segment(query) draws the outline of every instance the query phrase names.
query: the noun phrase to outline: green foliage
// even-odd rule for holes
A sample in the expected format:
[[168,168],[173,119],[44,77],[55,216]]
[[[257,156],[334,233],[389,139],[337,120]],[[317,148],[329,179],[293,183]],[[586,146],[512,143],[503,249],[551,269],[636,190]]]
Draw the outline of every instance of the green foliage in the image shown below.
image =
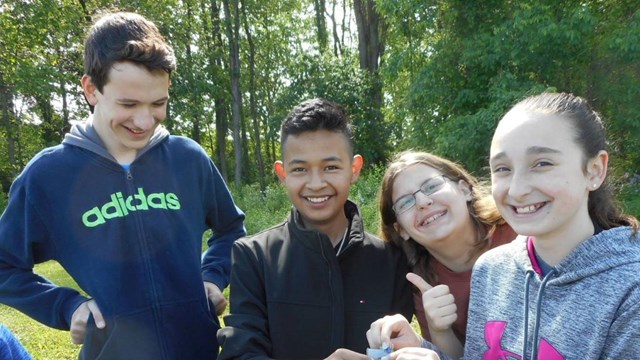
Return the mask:
[[291,208],[291,203],[288,198],[284,187],[277,183],[271,183],[266,187],[265,191],[260,191],[258,184],[248,185],[244,185],[240,188],[232,187],[233,196],[237,206],[244,211],[246,216],[245,225],[247,230],[247,234],[251,235],[267,229],[284,221],[287,217]]
[[350,192],[350,199],[357,204],[360,208],[363,221],[366,230],[374,234],[378,234],[380,222],[378,211],[378,199],[380,187],[385,168],[384,164],[365,164],[358,181],[352,185]]

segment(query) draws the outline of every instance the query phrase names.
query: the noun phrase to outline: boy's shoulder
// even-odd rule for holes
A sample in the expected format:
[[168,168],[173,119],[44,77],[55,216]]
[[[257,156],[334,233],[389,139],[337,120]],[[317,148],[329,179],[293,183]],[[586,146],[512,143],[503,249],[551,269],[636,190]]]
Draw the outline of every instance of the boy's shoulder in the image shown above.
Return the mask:
[[243,245],[248,245],[255,246],[255,244],[266,243],[273,240],[279,239],[283,240],[288,237],[286,229],[288,221],[283,221],[283,222],[268,228],[260,231],[254,234],[239,239],[235,242],[238,246]]
[[36,174],[41,171],[49,171],[54,167],[56,167],[64,161],[68,161],[71,154],[66,147],[61,144],[54,146],[45,148],[32,157],[22,170],[22,175],[35,173]]

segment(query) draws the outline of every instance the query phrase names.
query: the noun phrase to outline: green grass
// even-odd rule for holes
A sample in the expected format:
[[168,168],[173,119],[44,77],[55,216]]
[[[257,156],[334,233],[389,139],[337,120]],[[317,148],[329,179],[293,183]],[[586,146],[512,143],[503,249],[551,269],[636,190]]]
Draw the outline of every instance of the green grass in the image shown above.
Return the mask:
[[[11,308],[0,304],[0,321],[6,324],[16,335],[35,359],[51,359],[60,360],[77,358],[80,347],[72,344],[68,332],[49,328]],[[236,201],[239,207],[245,211],[247,215],[246,226],[249,234],[253,234],[283,221],[287,216],[290,210],[290,204],[283,188],[278,184],[272,184],[263,193],[255,186],[245,186],[239,189],[232,189]],[[379,222],[377,212],[377,194],[383,169],[376,167],[371,167],[352,188],[350,198],[360,205],[366,228],[376,234]],[[46,277],[57,284],[77,288],[76,284],[56,262],[47,262],[36,266],[34,271]],[[626,211],[636,216],[640,215],[640,190],[636,188],[627,188],[621,195],[621,199]],[[418,331],[417,323],[414,319],[413,326]],[[228,298],[228,288],[224,292]]]
[[[2,322],[8,326],[36,360],[41,360],[77,359],[80,347],[71,343],[69,332],[50,328],[9,307],[0,304],[0,318]],[[52,261],[36,265],[34,269],[35,272],[44,276],[55,283],[59,285],[72,287],[78,289],[77,285],[73,281],[62,267],[57,263]]]

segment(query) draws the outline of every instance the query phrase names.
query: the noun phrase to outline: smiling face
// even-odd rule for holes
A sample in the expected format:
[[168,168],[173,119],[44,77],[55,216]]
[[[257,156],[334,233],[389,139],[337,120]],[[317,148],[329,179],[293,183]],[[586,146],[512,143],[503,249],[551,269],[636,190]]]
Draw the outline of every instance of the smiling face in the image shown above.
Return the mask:
[[[584,170],[584,163],[582,151],[574,141],[575,131],[570,122],[558,115],[518,110],[510,111],[497,127],[491,146],[490,161],[493,197],[503,217],[518,234],[535,236],[537,241],[569,241],[580,237],[584,238],[593,232],[593,226],[589,217],[587,204],[589,191],[593,189],[593,185],[601,182]],[[587,161],[587,169],[592,169],[597,160]]]
[[97,132],[110,154],[120,163],[129,163],[135,159],[137,151],[147,145],[156,128],[166,118],[166,109],[170,82],[168,73],[161,70],[150,72],[142,66],[129,62],[119,62],[114,64],[110,71],[107,82],[102,91],[98,91],[88,75],[83,77],[82,83],[86,98],[90,105],[95,106],[93,117],[93,124]]
[[352,156],[349,144],[343,133],[324,130],[316,130],[303,132],[297,135],[289,135],[282,149],[283,161],[277,161],[274,165],[275,172],[287,189],[288,195],[294,206],[299,212],[307,228],[316,229],[330,236],[343,233],[347,225],[347,219],[344,212],[344,206],[347,201],[351,184],[357,180],[362,164],[362,157],[358,155]]
[[431,251],[437,251],[451,245],[453,240],[457,243],[459,239],[469,239],[469,244],[474,242],[475,229],[467,205],[471,199],[471,195],[468,184],[464,181],[456,182],[445,178],[445,184],[439,191],[427,196],[418,190],[425,181],[436,178],[444,174],[429,166],[420,163],[409,166],[396,176],[392,189],[392,200],[394,204],[403,196],[415,193],[416,203],[413,207],[401,213],[396,215],[397,219],[396,228],[402,237],[406,239],[411,238],[421,245]]

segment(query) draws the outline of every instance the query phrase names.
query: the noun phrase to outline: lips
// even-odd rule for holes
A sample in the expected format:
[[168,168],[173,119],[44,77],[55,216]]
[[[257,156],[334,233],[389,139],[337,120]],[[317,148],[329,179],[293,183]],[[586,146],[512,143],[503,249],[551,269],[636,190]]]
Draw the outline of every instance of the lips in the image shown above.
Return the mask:
[[308,201],[312,203],[317,204],[318,204],[322,203],[326,201],[331,197],[329,196],[325,196],[321,197],[303,197]]
[[122,126],[127,130],[135,135],[140,135],[145,133],[145,130],[141,130],[130,128],[126,126]]
[[536,212],[541,208],[546,205],[546,202],[541,202],[539,203],[533,204],[517,207],[519,206],[512,206],[512,207],[516,213],[522,215],[531,214]]
[[442,217],[447,214],[447,212],[449,211],[445,210],[444,211],[436,213],[437,214],[430,215],[426,218],[421,221],[419,225],[420,226],[426,226],[432,223],[438,219]]

